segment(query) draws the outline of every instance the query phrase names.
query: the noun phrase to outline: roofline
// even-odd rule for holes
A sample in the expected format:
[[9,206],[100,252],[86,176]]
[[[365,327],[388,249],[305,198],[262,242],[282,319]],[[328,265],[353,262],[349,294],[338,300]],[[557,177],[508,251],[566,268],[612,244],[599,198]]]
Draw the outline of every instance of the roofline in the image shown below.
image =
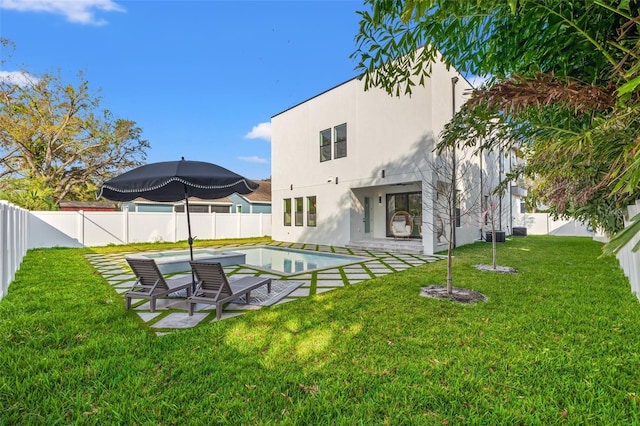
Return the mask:
[[[338,84],[315,95],[288,108],[270,117],[272,119],[305,103],[323,95],[324,94],[333,90],[354,80],[359,79],[363,76],[355,76],[350,79]],[[474,90],[476,89],[470,83],[468,78],[459,72],[455,67],[451,66],[455,73],[460,77]]]
[[352,81],[360,78],[362,76],[357,76],[336,85],[317,94],[288,108],[270,117],[273,118],[272,119],[307,102],[312,100],[320,96]]
[[[276,114],[271,117],[272,119],[311,100],[318,97],[322,95],[354,80],[360,79],[366,75],[364,73],[336,85],[317,94],[286,109]],[[438,49],[439,61],[448,69],[446,70],[452,69],[456,75],[462,77],[469,86],[474,90],[476,89],[470,83],[468,78],[458,71],[456,67],[452,66],[447,66],[440,51]],[[430,76],[430,72],[428,75]]]
[[[186,204],[183,200],[163,202],[154,201],[146,200],[134,201],[136,200],[126,201],[121,203],[127,203],[131,202],[135,204],[139,204],[162,205],[182,205]],[[233,201],[226,202],[210,201],[201,200],[197,201],[190,201],[190,204],[213,205],[233,205]]]
[[253,201],[249,199],[244,195],[238,194],[240,197],[250,204],[270,204],[273,202],[271,201]]

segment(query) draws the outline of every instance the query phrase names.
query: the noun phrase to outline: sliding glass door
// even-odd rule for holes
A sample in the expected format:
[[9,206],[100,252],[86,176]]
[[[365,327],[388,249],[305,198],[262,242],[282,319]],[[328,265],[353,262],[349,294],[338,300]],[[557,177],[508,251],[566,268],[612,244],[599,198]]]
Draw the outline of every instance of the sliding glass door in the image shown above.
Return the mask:
[[393,216],[397,212],[408,212],[413,221],[413,227],[411,235],[411,238],[421,238],[422,212],[422,198],[420,192],[409,192],[405,193],[386,194],[386,204],[387,208],[386,215],[386,234],[389,238],[393,236],[390,229],[390,222]]

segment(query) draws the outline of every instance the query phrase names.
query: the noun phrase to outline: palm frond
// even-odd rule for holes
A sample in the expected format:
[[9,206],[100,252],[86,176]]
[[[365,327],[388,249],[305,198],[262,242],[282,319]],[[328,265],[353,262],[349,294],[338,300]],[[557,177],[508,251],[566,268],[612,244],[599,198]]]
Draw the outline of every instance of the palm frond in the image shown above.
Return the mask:
[[[640,235],[640,214],[638,214],[631,219],[631,224],[621,231],[615,234],[615,236],[603,247],[603,256],[608,255],[614,255],[620,252],[620,250],[627,246],[636,235]],[[640,250],[640,239],[632,248],[633,253]]]

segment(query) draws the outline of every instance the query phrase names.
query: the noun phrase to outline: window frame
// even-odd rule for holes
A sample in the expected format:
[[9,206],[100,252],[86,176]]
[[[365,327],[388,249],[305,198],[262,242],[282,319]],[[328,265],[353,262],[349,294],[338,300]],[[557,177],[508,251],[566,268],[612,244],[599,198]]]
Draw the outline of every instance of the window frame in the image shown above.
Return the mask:
[[[331,128],[327,128],[319,132],[319,141],[320,145],[319,148],[320,162],[330,161],[332,159],[331,146]],[[326,136],[327,131],[328,133],[328,137],[324,137]]]
[[304,198],[302,197],[295,197],[294,200],[294,222],[295,226],[304,226]]
[[488,195],[484,195],[483,206],[482,208],[484,217],[484,224],[487,225],[488,225],[489,219],[489,197]]
[[286,198],[284,199],[283,200],[283,220],[284,226],[292,226],[292,199],[290,198]]
[[307,227],[317,227],[317,196],[307,196]]
[[[335,128],[333,133],[334,137],[334,159],[343,158],[347,157],[347,122],[341,124],[333,127]],[[344,137],[339,137],[339,128],[344,128]]]
[[[210,207],[208,204],[204,204],[190,203],[189,206],[189,212],[192,213],[210,213]],[[174,211],[177,213],[184,213],[186,208],[186,204],[179,204],[174,206]]]
[[462,226],[461,216],[462,216],[461,212],[462,192],[461,190],[457,189],[456,188],[454,197],[455,197],[454,201],[455,225],[456,228],[461,228]]

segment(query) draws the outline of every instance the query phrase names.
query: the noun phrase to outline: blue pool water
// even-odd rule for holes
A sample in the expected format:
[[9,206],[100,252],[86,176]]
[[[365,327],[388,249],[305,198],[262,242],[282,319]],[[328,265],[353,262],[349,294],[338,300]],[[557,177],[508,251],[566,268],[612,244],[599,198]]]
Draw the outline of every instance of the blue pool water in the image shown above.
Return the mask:
[[358,262],[365,260],[364,258],[355,256],[332,254],[280,248],[272,247],[252,247],[248,248],[235,248],[224,251],[240,253],[247,255],[245,263],[259,268],[272,270],[286,274],[290,274],[333,267]]
[[[182,260],[190,256],[189,250],[176,250],[172,251],[154,252],[147,253],[143,253],[144,257],[150,258],[158,260]],[[223,252],[219,250],[207,249],[194,249],[193,254],[195,260],[202,258],[218,256],[223,254]]]
[[[138,257],[154,259],[161,273],[165,274],[169,273],[189,271],[190,267],[189,262],[190,258],[190,254],[189,250],[180,250],[176,251],[154,252],[142,253],[138,253],[130,257]],[[205,249],[197,249],[193,251],[193,259],[197,261],[202,261],[219,262],[222,266],[242,264],[245,264],[245,255],[241,253],[236,253],[232,251],[225,251]]]

